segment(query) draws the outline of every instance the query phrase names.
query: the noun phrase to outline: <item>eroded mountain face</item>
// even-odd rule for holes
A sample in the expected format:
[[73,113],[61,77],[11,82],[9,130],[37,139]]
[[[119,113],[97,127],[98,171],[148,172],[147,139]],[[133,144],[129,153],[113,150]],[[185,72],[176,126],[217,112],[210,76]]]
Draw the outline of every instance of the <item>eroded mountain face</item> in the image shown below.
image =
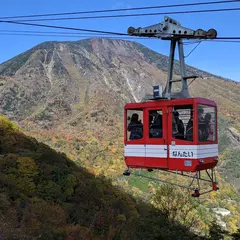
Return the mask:
[[[119,109],[125,103],[131,101],[138,101],[144,96],[147,91],[151,91],[151,84],[156,83],[156,79],[165,79],[165,74],[155,66],[150,64],[144,57],[143,53],[137,49],[136,44],[130,42],[102,40],[86,40],[78,42],[72,42],[60,43],[54,42],[44,43],[16,57],[0,66],[1,82],[1,93],[0,98],[2,102],[1,112],[16,120],[26,120],[36,121],[41,125],[51,126],[66,117],[73,116],[85,111],[86,109],[96,111],[105,111],[113,114],[115,110],[119,114]],[[107,105],[109,109],[105,109]]]
[[[45,42],[14,58],[0,65],[1,113],[5,114],[14,120],[26,120],[36,122],[38,125],[50,127],[57,123],[77,117],[86,116],[87,112],[93,115],[98,115],[100,111],[114,118],[122,116],[122,107],[126,102],[135,101],[140,101],[146,94],[152,92],[152,84],[165,84],[168,58],[149,49],[137,43],[119,40],[93,39],[89,39],[76,42]],[[196,74],[205,78],[195,81],[191,86],[191,91],[194,96],[210,97],[218,102],[221,111],[225,111],[226,106],[232,116],[238,118],[239,108],[237,109],[240,98],[238,95],[240,89],[240,85],[233,82],[220,79],[210,74],[188,66],[187,70],[189,74]],[[226,91],[231,92],[227,100],[225,97]],[[178,72],[179,66],[177,62],[176,67],[176,73]],[[238,111],[231,111],[231,106]],[[100,114],[100,119],[105,114]]]
[[[11,119],[24,124],[28,123],[48,129],[54,127],[62,129],[66,127],[74,133],[77,126],[79,131],[92,130],[107,134],[114,132],[121,127],[124,103],[141,101],[145,95],[152,92],[152,85],[159,84],[164,85],[167,78],[168,57],[157,53],[137,43],[120,40],[94,39],[88,39],[75,42],[45,42],[27,51],[0,65],[0,87],[1,113],[6,115]],[[193,96],[200,96],[213,99],[217,102],[220,114],[230,119],[236,127],[240,119],[240,84],[210,74],[192,67],[187,67],[187,75],[196,75],[203,77],[190,84],[190,91]],[[179,70],[179,65],[176,61],[175,76]]]

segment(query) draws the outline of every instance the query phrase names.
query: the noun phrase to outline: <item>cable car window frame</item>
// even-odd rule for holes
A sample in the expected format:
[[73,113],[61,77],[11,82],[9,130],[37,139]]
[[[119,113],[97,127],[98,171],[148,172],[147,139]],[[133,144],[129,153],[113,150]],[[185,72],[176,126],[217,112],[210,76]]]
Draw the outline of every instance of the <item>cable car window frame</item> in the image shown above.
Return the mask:
[[[145,109],[143,108],[127,108],[129,109],[125,109],[125,137],[125,141],[129,143],[142,143],[144,140],[144,123]],[[142,116],[137,120],[141,120],[142,128],[142,137],[137,139],[130,139],[131,133],[132,132],[128,130],[128,126],[130,122],[130,117],[128,113],[131,112],[132,112],[131,117],[134,112],[134,111],[139,115],[137,112],[141,112]]]
[[[174,141],[187,144],[194,144],[195,140],[196,133],[195,135],[196,128],[194,123],[195,121],[195,113],[196,105],[192,102],[190,103],[186,103],[188,104],[181,103],[171,106],[172,107],[171,112],[171,133],[169,133],[170,135],[171,141]],[[189,118],[185,124],[184,122],[184,139],[180,139],[173,136],[173,121],[174,116],[173,116],[175,111],[184,110],[184,109],[192,111],[192,118],[191,117],[191,111],[189,114]],[[193,120],[192,127],[192,136],[191,140],[186,139],[186,133],[188,124],[191,119]],[[182,118],[181,120],[183,120]]]
[[[163,134],[164,130],[163,123],[164,119],[163,121],[164,115],[163,117],[164,112],[162,107],[154,109],[147,109],[147,113],[148,123],[147,128],[148,126],[148,138],[151,139],[161,139],[163,138]],[[149,113],[155,111],[159,112],[161,113],[157,113],[157,119],[160,115],[161,120],[161,124],[160,128],[159,128],[158,124],[157,124],[153,122],[150,126],[149,119],[150,115],[153,115]],[[161,129],[161,134],[158,130],[156,129]],[[153,116],[153,120],[152,121],[154,121],[155,120]],[[154,133],[154,129],[158,131],[156,131]],[[154,138],[154,134],[156,133],[156,135]]]
[[[184,128],[183,139],[176,138],[176,136],[173,136],[173,128],[172,131],[172,138],[176,140],[191,142],[195,141],[194,140],[194,133],[195,129],[194,124],[194,104],[180,104],[182,105],[177,105],[173,106],[172,115],[172,126],[174,123],[174,112],[178,112],[179,114],[179,110],[186,110],[190,111],[188,119],[186,119],[186,123],[183,122],[184,119],[180,118],[180,119],[183,123],[184,124]],[[192,140],[186,139],[187,127],[190,121],[191,120],[193,121],[192,128]],[[191,113],[192,111],[192,115],[191,117]],[[181,115],[180,113],[179,115]]]
[[[204,103],[198,103],[197,106],[197,112],[196,110],[197,114],[197,140],[198,144],[210,144],[217,143],[218,141],[218,135],[217,128],[218,124],[217,119],[217,107],[218,106]],[[210,113],[214,113],[214,119],[215,117],[214,121],[215,119],[213,126],[213,135],[214,139],[212,140],[200,140],[199,137],[200,137],[199,132],[199,121],[198,114],[199,106],[207,108],[213,108],[214,110],[215,111]],[[205,118],[205,115],[204,116]]]

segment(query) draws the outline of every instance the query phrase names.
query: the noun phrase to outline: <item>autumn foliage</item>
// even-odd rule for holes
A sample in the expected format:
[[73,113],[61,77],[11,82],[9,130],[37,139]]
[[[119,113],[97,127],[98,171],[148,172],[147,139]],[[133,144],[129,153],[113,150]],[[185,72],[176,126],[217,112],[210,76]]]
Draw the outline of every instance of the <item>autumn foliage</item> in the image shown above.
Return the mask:
[[200,234],[202,239],[209,238],[210,234],[214,234],[214,214],[207,211],[206,207],[210,208],[216,206],[216,199],[222,207],[230,208],[233,213],[228,221],[228,226],[231,232],[237,232],[238,224],[235,220],[239,218],[240,209],[238,205],[234,203],[226,204],[226,199],[238,200],[237,196],[230,186],[225,185],[225,190],[203,199],[204,204],[192,200],[186,192],[167,186],[132,178],[128,180],[121,175],[124,165],[122,154],[122,145],[119,138],[102,141],[89,132],[82,138],[74,136],[69,139],[57,134],[53,138],[51,133],[39,132],[37,137],[64,151],[68,154],[61,153],[38,141],[34,138],[25,136],[19,129],[17,125],[10,122],[4,117],[0,117],[0,151],[0,233],[4,239],[29,239],[98,240],[119,240],[131,239],[135,240],[180,239],[200,239],[196,237]]

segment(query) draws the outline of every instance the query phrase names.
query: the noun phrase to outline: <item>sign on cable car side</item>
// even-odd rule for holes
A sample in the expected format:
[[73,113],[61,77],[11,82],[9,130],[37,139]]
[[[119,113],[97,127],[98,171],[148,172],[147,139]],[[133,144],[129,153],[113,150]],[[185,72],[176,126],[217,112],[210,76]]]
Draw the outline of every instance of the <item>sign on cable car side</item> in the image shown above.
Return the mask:
[[170,156],[173,158],[194,158],[194,154],[193,151],[181,151],[174,150],[170,151]]
[[170,158],[180,158],[193,159],[197,159],[209,157],[213,157],[218,156],[218,144],[210,144],[206,145],[176,145],[174,146],[170,145],[170,153],[169,151]]

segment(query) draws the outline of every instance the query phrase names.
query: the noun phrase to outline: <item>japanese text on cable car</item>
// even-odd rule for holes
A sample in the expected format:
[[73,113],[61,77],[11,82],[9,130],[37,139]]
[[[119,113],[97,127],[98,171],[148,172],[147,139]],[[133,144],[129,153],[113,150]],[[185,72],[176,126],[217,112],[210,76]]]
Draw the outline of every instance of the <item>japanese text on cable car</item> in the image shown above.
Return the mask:
[[178,157],[182,158],[182,157],[186,158],[187,157],[192,158],[194,155],[193,151],[173,151],[172,154],[173,157]]

